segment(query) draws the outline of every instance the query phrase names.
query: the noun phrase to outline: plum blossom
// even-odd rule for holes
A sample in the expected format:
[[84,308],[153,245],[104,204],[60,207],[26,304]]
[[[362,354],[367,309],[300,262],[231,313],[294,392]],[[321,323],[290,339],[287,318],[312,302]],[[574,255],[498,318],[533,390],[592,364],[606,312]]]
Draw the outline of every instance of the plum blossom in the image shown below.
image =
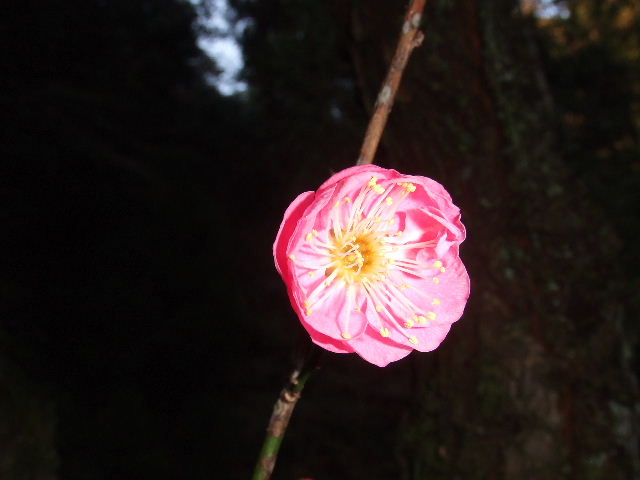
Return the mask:
[[314,192],[305,192],[298,196],[286,211],[273,248],[276,267],[285,282],[292,306],[314,343],[330,351],[340,353],[356,353],[369,362],[381,367],[405,357],[414,350],[425,352],[433,350],[443,341],[453,323],[462,315],[470,290],[469,277],[459,255],[459,245],[465,238],[465,229],[460,220],[460,212],[445,189],[438,183],[426,177],[405,175],[373,165],[365,165],[345,169],[335,174]]

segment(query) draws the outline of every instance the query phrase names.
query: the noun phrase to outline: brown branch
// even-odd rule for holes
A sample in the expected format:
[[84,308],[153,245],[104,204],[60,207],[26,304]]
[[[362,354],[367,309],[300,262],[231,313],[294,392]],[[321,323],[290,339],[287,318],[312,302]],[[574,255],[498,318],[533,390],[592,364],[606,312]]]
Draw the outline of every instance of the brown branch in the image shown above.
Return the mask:
[[282,390],[274,406],[265,437],[253,475],[251,480],[269,480],[274,469],[278,453],[292,414],[307,381],[312,372],[318,368],[321,352],[320,348],[310,342],[305,338],[301,337],[303,345],[297,353],[296,365],[287,384]]
[[422,43],[424,37],[419,27],[426,0],[412,0],[406,14],[397,47],[386,77],[379,92],[374,112],[370,120],[358,160],[357,165],[371,164],[394,101],[402,76],[410,55],[414,49]]

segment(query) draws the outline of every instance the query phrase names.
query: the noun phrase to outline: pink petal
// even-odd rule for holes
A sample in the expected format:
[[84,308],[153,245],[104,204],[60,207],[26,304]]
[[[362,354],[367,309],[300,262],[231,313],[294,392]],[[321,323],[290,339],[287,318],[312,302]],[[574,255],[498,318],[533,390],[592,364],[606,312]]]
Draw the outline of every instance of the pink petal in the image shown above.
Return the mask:
[[411,347],[399,344],[391,339],[382,337],[379,332],[370,327],[362,335],[348,342],[355,352],[365,360],[380,367],[384,367],[390,363],[401,359],[410,354],[413,349]]
[[283,276],[283,268],[286,268],[286,250],[289,238],[291,237],[295,228],[305,209],[312,203],[315,193],[313,192],[304,192],[297,197],[290,205],[285,212],[284,217],[273,245],[273,252],[276,269]]
[[[451,254],[441,259],[447,270],[443,274],[434,270],[434,276],[424,279],[415,277],[406,281],[413,287],[403,291],[406,297],[418,306],[423,307],[422,315],[432,312],[436,314],[435,321],[429,323],[453,323],[461,317],[470,293],[470,283],[468,274],[463,264],[456,255]],[[438,279],[435,283],[433,279]]]
[[451,327],[450,323],[449,324],[433,325],[426,328],[419,328],[411,329],[408,333],[414,336],[418,340],[416,344],[412,344],[413,348],[421,352],[428,352],[437,348],[445,338]]
[[367,320],[363,313],[355,311],[355,302],[350,302],[345,287],[340,287],[336,279],[333,292],[330,296],[319,304],[311,307],[312,311],[311,315],[304,315],[305,322],[321,333],[336,340],[345,340],[343,334],[348,334],[351,338],[355,338],[363,333],[367,325]]
[[342,340],[337,340],[322,334],[316,330],[302,319],[301,320],[302,324],[309,334],[313,342],[319,346],[334,353],[353,353],[354,351],[352,347],[346,342]]
[[[363,175],[367,177],[367,182],[372,175],[382,176],[386,174],[389,170],[370,164],[366,165],[356,166],[348,168],[336,173],[323,183],[318,189],[319,192],[342,181],[351,181],[359,179]],[[345,184],[348,188],[349,183]]]

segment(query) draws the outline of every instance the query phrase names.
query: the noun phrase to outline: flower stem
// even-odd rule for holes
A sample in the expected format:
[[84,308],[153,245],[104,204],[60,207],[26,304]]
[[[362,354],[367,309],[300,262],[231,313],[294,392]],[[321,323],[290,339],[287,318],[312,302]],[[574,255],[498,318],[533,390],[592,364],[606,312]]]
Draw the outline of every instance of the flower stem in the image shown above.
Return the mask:
[[306,340],[307,344],[306,350],[298,355],[296,365],[291,374],[288,382],[282,390],[274,406],[265,437],[251,480],[268,480],[274,468],[279,450],[292,414],[303,389],[312,372],[318,368],[319,358],[321,353],[320,349]]
[[412,0],[406,13],[397,47],[386,77],[379,92],[373,114],[369,122],[358,160],[357,165],[371,164],[376,151],[394,101],[402,76],[412,50],[422,43],[424,37],[419,27],[426,0]]

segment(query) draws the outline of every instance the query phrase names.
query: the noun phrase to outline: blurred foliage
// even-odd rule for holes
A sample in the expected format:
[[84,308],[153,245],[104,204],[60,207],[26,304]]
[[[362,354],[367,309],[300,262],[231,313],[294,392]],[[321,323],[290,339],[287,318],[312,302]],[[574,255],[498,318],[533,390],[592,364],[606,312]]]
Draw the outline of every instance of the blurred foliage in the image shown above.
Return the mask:
[[0,356],[0,477],[4,479],[38,479],[45,480],[52,479],[58,465],[58,457],[56,449],[56,418],[52,402],[44,397],[43,392],[29,381],[19,369],[5,358]]
[[[302,333],[272,263],[270,248],[285,207],[301,191],[314,189],[331,173],[354,163],[371,108],[391,57],[404,12],[396,1],[230,0],[238,19],[248,23],[242,37],[249,91],[237,97],[222,97],[204,81],[218,69],[196,46],[197,10],[216,11],[208,1],[82,0],[59,5],[14,4],[5,14],[1,107],[7,117],[0,175],[5,267],[0,273],[3,392],[0,409],[3,478],[184,478],[248,478],[272,403],[286,375],[289,352]],[[625,479],[640,476],[638,402],[639,231],[639,9],[632,0],[556,2],[568,9],[567,17],[537,19],[527,2],[433,0],[424,14],[425,43],[412,55],[375,163],[434,178],[446,185],[461,208],[469,236],[462,253],[472,279],[472,296],[464,316],[438,350],[377,370],[354,356],[326,355],[324,369],[310,383],[294,416],[274,478],[399,479]]]

